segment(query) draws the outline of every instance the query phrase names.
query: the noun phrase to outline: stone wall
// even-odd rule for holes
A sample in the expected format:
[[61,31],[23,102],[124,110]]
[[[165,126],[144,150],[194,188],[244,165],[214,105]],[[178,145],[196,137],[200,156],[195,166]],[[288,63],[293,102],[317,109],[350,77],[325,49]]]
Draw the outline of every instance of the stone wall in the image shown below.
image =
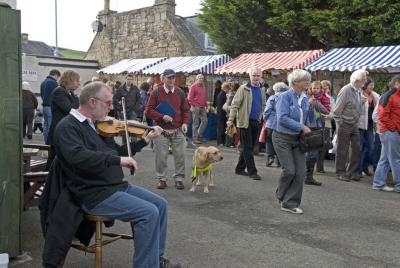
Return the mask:
[[99,61],[102,66],[106,66],[126,58],[145,58],[158,57],[202,55],[206,54],[197,42],[181,18],[175,16],[175,6],[174,1],[157,1],[154,6],[134,10],[126,12],[118,13],[114,11],[104,11],[99,13],[99,19],[105,26],[102,32],[97,33],[87,53],[86,59],[94,59]]

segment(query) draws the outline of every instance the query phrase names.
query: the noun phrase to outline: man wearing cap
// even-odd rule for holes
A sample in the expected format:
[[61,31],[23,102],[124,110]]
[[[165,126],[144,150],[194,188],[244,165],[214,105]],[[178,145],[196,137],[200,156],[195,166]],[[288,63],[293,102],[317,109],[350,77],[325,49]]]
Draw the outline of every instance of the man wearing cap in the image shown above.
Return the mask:
[[[167,186],[166,170],[169,145],[171,144],[175,167],[175,171],[173,177],[175,181],[175,185],[176,189],[180,190],[184,189],[183,180],[185,176],[185,157],[184,153],[185,147],[185,135],[189,120],[189,104],[183,91],[174,85],[175,81],[175,72],[171,69],[165,69],[161,76],[162,83],[156,85],[150,95],[145,112],[148,117],[153,120],[155,125],[160,126],[171,135],[169,137],[161,136],[154,140],[156,174],[159,180],[158,189],[165,189]],[[160,108],[171,107],[174,112],[166,112],[169,110]]]
[[197,74],[195,83],[191,87],[189,93],[188,99],[190,106],[190,110],[192,113],[193,126],[192,127],[193,143],[201,144],[203,140],[203,134],[208,124],[207,113],[206,109],[207,105],[206,89],[204,85],[204,76],[201,74]]

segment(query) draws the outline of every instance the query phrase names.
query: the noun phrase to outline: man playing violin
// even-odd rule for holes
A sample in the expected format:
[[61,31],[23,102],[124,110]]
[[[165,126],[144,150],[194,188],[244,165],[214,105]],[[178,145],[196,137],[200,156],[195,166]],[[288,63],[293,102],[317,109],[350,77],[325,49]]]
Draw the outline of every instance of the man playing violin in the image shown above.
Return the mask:
[[[189,120],[189,104],[183,91],[174,85],[176,73],[171,69],[166,69],[162,74],[162,83],[155,87],[149,97],[145,113],[149,118],[153,119],[155,125],[162,126],[165,130],[171,134],[171,137],[160,136],[154,141],[156,173],[159,180],[158,189],[163,189],[167,188],[166,177],[167,159],[169,151],[169,145],[171,144],[175,165],[175,171],[173,177],[175,181],[175,185],[176,189],[180,190],[184,189],[183,180],[185,176],[185,135]],[[172,108],[175,114],[163,114],[158,107],[167,102]]]
[[[85,86],[81,92],[79,109],[74,109],[60,122],[55,131],[54,140],[57,157],[50,171],[48,180],[53,180],[55,173],[62,178],[73,199],[84,213],[118,219],[130,223],[135,237],[133,263],[134,267],[180,267],[180,265],[171,265],[167,259],[163,258],[165,248],[167,227],[167,203],[165,199],[143,188],[124,181],[123,167],[138,169],[137,161],[127,156],[127,149],[115,143],[113,138],[100,137],[95,127],[96,121],[104,119],[112,106],[112,96],[110,88],[101,82],[94,82]],[[54,255],[60,255],[55,242],[55,236],[61,236],[51,224],[59,211],[54,208],[48,224],[44,226],[45,240],[43,259],[45,267],[56,267],[59,263],[54,262]],[[151,140],[159,136],[163,129],[156,125],[145,137],[130,144],[133,153],[138,152]],[[70,241],[65,240],[66,229],[62,231],[65,244],[69,245]],[[45,206],[43,198],[40,206],[42,214]],[[68,220],[68,215],[58,213],[65,219]],[[46,185],[51,185],[53,181],[48,181]],[[49,189],[44,189],[45,197]],[[62,260],[66,256],[60,256]],[[57,173],[57,169],[62,171]]]

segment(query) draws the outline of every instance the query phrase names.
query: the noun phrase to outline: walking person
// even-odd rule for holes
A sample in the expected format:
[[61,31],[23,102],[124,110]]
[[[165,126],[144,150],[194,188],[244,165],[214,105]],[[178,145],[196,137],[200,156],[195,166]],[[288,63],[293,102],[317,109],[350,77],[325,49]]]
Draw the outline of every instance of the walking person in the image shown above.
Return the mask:
[[[358,70],[353,72],[350,78],[350,83],[344,86],[340,91],[337,97],[336,105],[333,114],[336,122],[337,134],[337,146],[336,161],[335,160],[337,180],[349,182],[350,180],[359,181],[360,177],[357,171],[360,157],[360,144],[359,121],[361,114],[362,101],[361,96],[361,89],[367,80],[368,71],[363,70]],[[349,148],[351,145],[351,153],[349,158]],[[350,161],[346,169],[347,160]]]
[[43,111],[44,119],[44,129],[43,131],[44,141],[47,145],[48,133],[49,133],[52,120],[51,104],[52,100],[51,99],[52,93],[58,86],[58,79],[60,78],[61,74],[57,69],[52,69],[49,73],[49,74],[46,78],[41,84],[40,89],[40,93],[42,100]]
[[192,114],[192,139],[195,144],[199,144],[203,143],[203,134],[207,126],[208,121],[206,107],[207,109],[207,95],[206,88],[204,84],[204,77],[202,74],[198,74],[196,77],[195,83],[190,87],[188,99],[190,106],[190,110]]
[[266,148],[267,160],[266,165],[267,167],[271,166],[275,162],[278,168],[280,167],[280,163],[275,151],[272,140],[273,131],[276,131],[277,124],[276,111],[276,103],[280,95],[281,94],[290,88],[283,82],[278,82],[273,85],[273,89],[275,94],[269,97],[266,103],[266,107],[264,113],[264,119],[266,122]]
[[33,123],[35,110],[38,106],[38,102],[36,97],[34,93],[31,91],[31,87],[29,83],[24,81],[22,84],[22,96],[23,104],[22,102],[23,112],[23,138],[27,137],[28,139],[32,139],[33,127]]
[[255,67],[248,70],[250,81],[246,84],[240,86],[233,98],[230,109],[229,117],[227,123],[227,127],[230,127],[236,118],[236,127],[239,128],[240,134],[240,153],[238,162],[235,168],[235,174],[248,176],[255,180],[261,180],[261,178],[257,171],[254,160],[253,150],[258,138],[259,130],[259,125],[261,121],[263,112],[265,108],[266,98],[265,93],[261,84],[261,77],[262,73],[260,69]]
[[165,189],[167,186],[167,178],[166,174],[167,168],[167,160],[169,152],[169,145],[171,145],[175,168],[173,177],[175,181],[175,188],[179,190],[184,189],[185,167],[185,136],[187,132],[190,111],[188,102],[183,91],[174,85],[176,74],[172,69],[165,69],[162,74],[162,83],[155,86],[150,95],[145,112],[146,115],[153,120],[153,125],[160,126],[171,135],[168,137],[160,136],[154,140],[155,160],[155,164],[156,174],[159,181],[157,189]]
[[276,131],[273,132],[272,138],[275,150],[282,166],[282,170],[276,192],[276,196],[281,206],[282,211],[298,214],[302,214],[303,210],[300,207],[302,197],[304,180],[306,175],[306,158],[305,153],[301,152],[299,146],[299,141],[300,135],[305,134],[311,131],[307,125],[309,121],[308,116],[308,100],[305,93],[311,80],[311,74],[303,70],[296,69],[288,75],[288,81],[290,89],[280,95],[276,104],[277,124]]
[[[381,155],[374,175],[372,188],[376,190],[393,191],[400,193],[400,133],[400,75],[395,75],[391,81],[391,85],[394,89],[387,92],[382,95],[379,101],[379,105],[378,110],[380,126],[379,125],[381,145],[382,143]],[[386,183],[387,174],[391,169],[394,184],[394,188],[387,186]]]

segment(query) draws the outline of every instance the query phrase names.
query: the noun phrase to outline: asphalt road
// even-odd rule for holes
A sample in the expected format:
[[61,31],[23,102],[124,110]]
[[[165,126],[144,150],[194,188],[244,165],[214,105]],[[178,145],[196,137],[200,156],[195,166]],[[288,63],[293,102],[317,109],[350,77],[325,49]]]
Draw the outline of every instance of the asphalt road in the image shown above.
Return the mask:
[[[211,188],[208,194],[203,193],[201,185],[194,194],[189,192],[190,172],[193,149],[187,149],[185,190],[176,190],[170,178],[168,188],[164,190],[156,189],[157,182],[154,170],[154,153],[147,147],[135,157],[139,163],[139,169],[134,177],[126,175],[130,182],[143,186],[165,197],[169,203],[168,243],[166,256],[173,261],[178,261],[185,267],[318,267],[400,267],[400,194],[388,193],[371,190],[371,177],[364,178],[359,182],[344,182],[336,180],[333,173],[333,161],[327,161],[327,174],[316,174],[316,178],[324,183],[321,187],[305,185],[302,204],[304,215],[294,215],[280,210],[274,196],[280,170],[276,168],[265,168],[265,156],[255,156],[257,168],[263,179],[259,181],[233,174],[238,155],[234,149],[225,147],[221,150],[224,157],[223,162],[216,164],[214,168],[215,187]],[[14,261],[11,267],[41,267],[41,249],[43,245],[39,223],[39,213],[36,207],[23,213],[22,237],[24,254],[20,262]],[[132,267],[133,244],[127,241],[120,241],[104,247],[103,267]],[[71,249],[66,260],[65,267],[94,267],[94,256]],[[117,221],[112,231],[130,233],[129,224]],[[173,161],[170,155],[168,162],[170,175],[172,176]]]

